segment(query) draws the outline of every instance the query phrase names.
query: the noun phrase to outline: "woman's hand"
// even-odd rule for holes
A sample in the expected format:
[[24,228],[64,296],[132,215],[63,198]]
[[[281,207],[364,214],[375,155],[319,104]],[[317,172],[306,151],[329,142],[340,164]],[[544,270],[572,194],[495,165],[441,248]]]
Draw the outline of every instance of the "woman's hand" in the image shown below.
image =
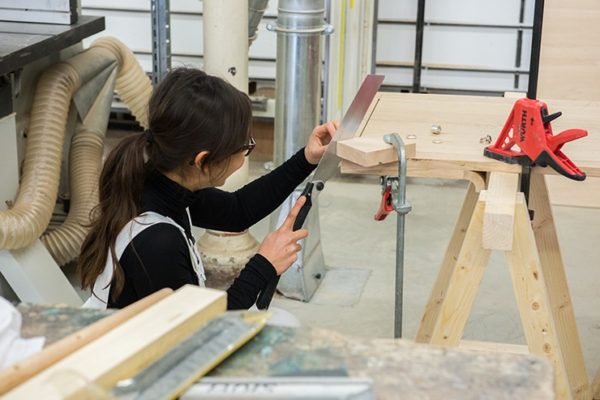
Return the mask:
[[339,125],[339,121],[330,121],[322,125],[317,126],[313,131],[309,138],[304,151],[305,152],[305,156],[308,162],[314,165],[318,164],[325,152],[328,144],[329,144]]
[[296,242],[308,236],[308,232],[305,228],[293,232],[293,226],[299,211],[306,201],[306,197],[302,196],[298,200],[279,229],[267,235],[259,248],[258,252],[270,262],[276,270],[278,276],[288,269],[297,259],[297,252],[301,251],[301,246]]

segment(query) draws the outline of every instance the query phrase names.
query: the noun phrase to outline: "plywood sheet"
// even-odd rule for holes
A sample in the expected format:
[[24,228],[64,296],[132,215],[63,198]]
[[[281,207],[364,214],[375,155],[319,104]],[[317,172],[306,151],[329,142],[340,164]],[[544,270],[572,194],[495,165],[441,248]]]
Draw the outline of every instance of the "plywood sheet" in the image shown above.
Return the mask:
[[[370,137],[380,137],[388,133],[397,132],[406,140],[416,142],[416,154],[411,162],[419,162],[432,170],[456,170],[520,172],[520,166],[509,164],[483,157],[484,144],[479,141],[487,135],[496,138],[512,108],[515,99],[494,97],[395,93],[380,92],[374,101],[375,106],[369,120],[365,123],[357,136]],[[563,111],[563,116],[553,122],[554,133],[571,128],[585,128],[590,132],[588,137],[566,144],[563,150],[572,160],[590,176],[600,176],[600,102],[567,100],[547,100],[550,112]],[[393,164],[388,164],[383,166],[366,169],[364,173],[380,175],[390,170]],[[431,124],[441,125],[442,133],[438,135],[431,134]],[[536,168],[535,173],[556,174],[551,168]],[[432,173],[431,177],[438,177]]]
[[542,38],[542,46],[538,84],[538,97],[542,99],[550,98],[559,99],[586,100],[600,101],[600,23],[600,1],[594,0],[546,0],[545,5]]
[[[545,5],[542,39],[542,47],[538,85],[538,97],[545,98],[600,101],[600,23],[600,0],[546,0]],[[600,179],[589,178],[582,183],[548,176],[547,180],[552,204],[585,207],[600,207]],[[597,120],[600,115],[596,114]]]

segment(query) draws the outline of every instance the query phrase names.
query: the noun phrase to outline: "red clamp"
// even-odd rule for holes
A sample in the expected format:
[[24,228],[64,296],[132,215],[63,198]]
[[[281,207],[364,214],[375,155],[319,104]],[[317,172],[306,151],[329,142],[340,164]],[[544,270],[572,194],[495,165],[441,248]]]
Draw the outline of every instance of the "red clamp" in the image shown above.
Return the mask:
[[392,203],[392,197],[391,192],[392,188],[391,185],[387,185],[383,191],[382,195],[382,199],[378,210],[374,217],[375,221],[382,221],[387,217],[390,212],[394,211]]
[[[550,166],[559,173],[571,179],[581,181],[587,176],[560,150],[565,143],[587,136],[587,131],[582,129],[569,129],[554,136],[552,129],[551,122],[562,114],[559,112],[549,115],[546,102],[535,99],[522,98],[516,101],[510,114],[495,144],[488,147],[483,151],[485,156],[513,164],[529,165],[536,164],[543,167]],[[517,150],[512,149],[516,146]]]

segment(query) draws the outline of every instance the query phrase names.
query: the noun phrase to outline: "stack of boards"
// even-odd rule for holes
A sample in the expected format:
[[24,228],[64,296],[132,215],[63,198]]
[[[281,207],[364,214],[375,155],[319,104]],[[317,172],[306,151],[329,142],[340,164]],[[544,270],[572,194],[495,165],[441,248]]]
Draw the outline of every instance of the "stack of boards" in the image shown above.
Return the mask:
[[47,347],[41,352],[0,372],[0,394],[6,399],[56,399],[101,398],[160,399],[177,397],[199,378],[208,372],[258,333],[264,325],[268,317],[267,312],[248,312],[226,313],[226,292],[192,286],[185,286],[174,292],[164,289]]

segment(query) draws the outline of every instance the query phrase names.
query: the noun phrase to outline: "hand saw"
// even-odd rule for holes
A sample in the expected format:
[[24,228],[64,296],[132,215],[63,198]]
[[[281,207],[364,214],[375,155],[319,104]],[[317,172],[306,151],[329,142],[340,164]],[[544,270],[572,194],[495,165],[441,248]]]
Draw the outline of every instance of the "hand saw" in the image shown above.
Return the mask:
[[[351,138],[354,136],[370,105],[384,80],[384,76],[380,75],[367,75],[341,122],[335,134],[328,146],[326,151],[309,181],[306,185],[301,195],[306,197],[306,201],[300,210],[293,226],[294,231],[301,229],[312,206],[313,190],[317,188],[317,193],[323,190],[327,181],[337,173],[340,161],[340,158],[337,156],[336,145],[339,141]],[[279,276],[273,279],[260,294],[256,303],[258,309],[268,309],[279,280]]]

